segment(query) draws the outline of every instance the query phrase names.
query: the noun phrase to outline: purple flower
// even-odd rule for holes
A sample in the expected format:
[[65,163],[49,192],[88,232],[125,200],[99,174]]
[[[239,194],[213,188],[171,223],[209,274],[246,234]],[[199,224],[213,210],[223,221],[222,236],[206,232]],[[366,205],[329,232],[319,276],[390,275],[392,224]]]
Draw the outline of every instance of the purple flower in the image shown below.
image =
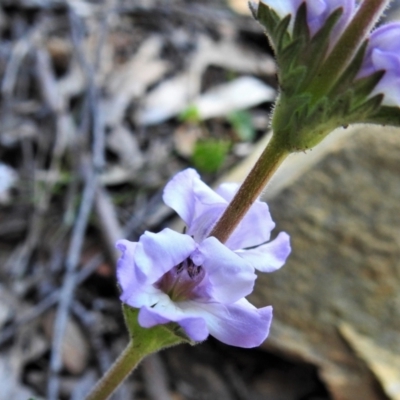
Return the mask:
[[174,177],[166,186],[163,197],[166,204],[173,208],[188,225],[185,235],[166,228],[157,234],[145,232],[136,243],[120,240],[116,246],[123,252],[117,267],[117,277],[122,290],[121,301],[140,310],[138,320],[141,326],[147,328],[172,321],[178,323],[193,341],[203,341],[210,334],[224,343],[241,347],[255,347],[262,343],[268,334],[272,316],[272,307],[256,308],[244,298],[252,292],[256,277],[255,269],[271,273],[282,266],[290,252],[289,236],[281,232],[274,241],[266,243],[274,226],[266,204],[258,201],[254,205],[227,242],[223,244],[213,237],[208,237],[209,232],[227,206],[237,189],[237,185],[224,184],[215,192],[202,182],[195,170],[187,169]]
[[373,32],[370,36],[363,64],[358,75],[359,78],[368,76],[375,72],[382,70],[386,71],[384,75],[376,86],[371,94],[373,96],[380,93],[384,94],[383,104],[389,106],[400,106],[400,23],[396,22],[381,26]]
[[290,28],[293,29],[294,18],[300,5],[305,2],[307,5],[307,20],[311,35],[313,36],[325,23],[328,17],[338,8],[342,8],[343,12],[331,35],[332,39],[336,42],[337,38],[344,29],[353,15],[355,7],[355,0],[262,0],[260,1],[272,9],[282,18],[291,13],[292,16]]

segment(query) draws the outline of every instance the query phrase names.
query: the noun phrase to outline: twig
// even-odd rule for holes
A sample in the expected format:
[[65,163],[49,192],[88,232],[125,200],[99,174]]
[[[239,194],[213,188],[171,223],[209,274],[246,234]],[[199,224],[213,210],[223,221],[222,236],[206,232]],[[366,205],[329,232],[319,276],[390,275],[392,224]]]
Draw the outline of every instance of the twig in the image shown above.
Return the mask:
[[[137,233],[142,231],[149,227],[148,219],[150,215],[159,215],[160,208],[164,208],[162,201],[162,191],[159,191],[147,201],[143,207],[135,207],[135,212],[129,220],[125,225],[123,230],[124,234],[124,237],[128,237],[137,236]],[[168,216],[167,209],[171,215],[173,211],[167,207],[165,207],[166,213],[162,213],[164,217]],[[160,222],[162,218],[157,221]]]
[[118,239],[122,239],[124,236],[123,231],[119,223],[115,210],[115,208],[108,194],[104,188],[98,187],[95,202],[95,207],[101,229],[109,254],[113,256],[113,261],[116,262],[119,257],[119,252],[116,251],[115,247],[115,243]]
[[240,373],[237,372],[234,367],[230,364],[228,364],[225,369],[225,373],[235,393],[240,400],[247,400],[251,399],[251,396],[245,382],[244,381]]
[[3,96],[7,99],[12,95],[16,83],[20,65],[26,56],[29,52],[31,47],[32,37],[32,32],[29,32],[27,36],[22,37],[13,47],[11,55],[4,74],[3,79],[1,86],[1,92]]
[[96,322],[94,314],[95,313],[88,311],[79,301],[75,300],[72,303],[71,308],[73,313],[79,320],[85,328],[89,333],[91,344],[100,367],[101,372],[104,373],[107,371],[112,364],[112,359],[100,336],[100,332],[96,331]]
[[66,262],[66,273],[61,291],[61,295],[54,324],[54,334],[51,348],[50,371],[48,383],[48,400],[57,400],[59,387],[58,375],[62,367],[62,344],[68,319],[68,313],[76,283],[75,271],[79,261],[84,237],[92,207],[97,186],[98,179],[97,174],[93,170],[88,174],[79,211],[73,231]]
[[[86,61],[84,54],[81,48],[81,42],[78,37],[77,21],[72,10],[70,9],[71,32],[74,43],[80,57],[83,67],[87,73],[89,84],[88,92],[91,110],[93,125],[92,163],[87,175],[81,205],[72,234],[72,238],[66,262],[66,271],[59,304],[54,325],[54,336],[52,342],[49,377],[47,389],[48,400],[57,400],[59,389],[59,382],[58,375],[62,366],[62,358],[61,354],[62,344],[68,319],[68,314],[75,286],[75,270],[78,264],[83,242],[84,236],[93,204],[98,184],[98,174],[104,166],[104,127],[98,111],[98,91],[93,78],[94,74],[93,70]],[[102,47],[103,41],[99,41],[98,48]]]
[[[0,336],[0,346],[13,337],[19,327],[28,323],[37,318],[59,301],[61,294],[61,289],[54,291],[29,310],[28,314],[19,316],[13,324],[3,329]],[[76,285],[83,283],[99,266],[105,259],[99,254],[92,257],[79,272],[76,273]]]

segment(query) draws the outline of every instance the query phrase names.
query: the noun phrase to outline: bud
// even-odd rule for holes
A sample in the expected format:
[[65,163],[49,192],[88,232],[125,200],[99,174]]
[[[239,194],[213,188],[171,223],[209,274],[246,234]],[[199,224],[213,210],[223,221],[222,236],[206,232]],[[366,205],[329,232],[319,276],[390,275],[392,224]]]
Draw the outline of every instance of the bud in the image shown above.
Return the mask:
[[354,0],[288,0],[284,1],[262,0],[257,8],[253,8],[254,15],[265,28],[277,59],[280,91],[272,120],[272,127],[281,145],[289,152],[304,151],[316,145],[328,134],[336,128],[354,123],[364,123],[369,122],[383,124],[400,125],[400,84],[400,42],[399,37],[400,23],[390,24],[378,29],[368,37],[369,31],[386,4],[386,0],[364,0],[357,8]]

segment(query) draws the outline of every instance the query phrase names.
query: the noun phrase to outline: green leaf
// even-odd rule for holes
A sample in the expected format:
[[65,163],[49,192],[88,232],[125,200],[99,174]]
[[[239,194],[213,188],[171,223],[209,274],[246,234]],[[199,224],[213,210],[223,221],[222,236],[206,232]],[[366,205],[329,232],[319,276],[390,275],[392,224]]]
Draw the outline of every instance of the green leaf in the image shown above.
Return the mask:
[[243,141],[250,141],[254,140],[255,135],[255,131],[253,126],[251,117],[250,113],[244,110],[233,112],[227,116],[227,120],[229,121],[239,138]]
[[175,323],[171,323],[159,325],[149,328],[144,328],[139,325],[138,320],[139,309],[133,308],[123,303],[123,312],[125,320],[130,336],[132,339],[136,349],[144,356],[168,347],[184,343],[196,344],[191,339],[187,337],[179,325]]
[[213,173],[217,171],[221,167],[225,160],[231,145],[231,142],[229,141],[210,138],[211,139],[203,139],[196,142],[195,148],[192,157],[192,161],[195,167],[196,168],[205,173]]
[[201,121],[201,117],[200,113],[198,109],[195,105],[191,105],[188,107],[180,113],[178,117],[181,122],[188,122],[197,123]]

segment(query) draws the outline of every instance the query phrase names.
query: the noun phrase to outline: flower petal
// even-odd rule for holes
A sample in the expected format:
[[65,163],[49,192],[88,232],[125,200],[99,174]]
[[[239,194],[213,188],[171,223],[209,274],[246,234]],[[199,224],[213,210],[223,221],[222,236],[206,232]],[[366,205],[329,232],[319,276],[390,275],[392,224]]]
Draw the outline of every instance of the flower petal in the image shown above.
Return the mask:
[[168,228],[156,234],[149,232],[145,232],[140,238],[135,254],[135,261],[137,266],[146,278],[146,282],[149,284],[156,282],[164,274],[187,258],[195,250],[196,244],[190,236],[178,233]]
[[392,106],[400,106],[400,90],[399,86],[400,76],[400,23],[396,22],[383,25],[374,31],[370,36],[369,41],[364,59],[363,64],[357,76],[359,78],[366,77],[379,70],[386,70],[385,74],[375,87],[370,96],[378,94],[384,94],[383,105]]
[[186,224],[190,224],[193,218],[195,203],[193,189],[193,181],[200,178],[195,169],[187,169],[175,175],[166,185],[163,192],[163,199],[164,203],[176,211],[180,217],[184,220]]
[[251,304],[245,298],[235,303],[227,305],[216,303],[203,303],[195,302],[187,303],[183,306],[187,307],[191,314],[197,314],[205,319],[210,334],[220,341],[229,345],[246,348],[250,348],[258,346],[267,338],[272,320],[272,307],[270,306],[258,309]]
[[291,251],[290,242],[290,238],[288,234],[282,231],[273,241],[249,250],[240,250],[235,253],[245,260],[256,269],[262,272],[274,272],[283,266]]
[[229,202],[231,201],[238,190],[240,186],[238,183],[224,183],[220,185],[219,185],[217,189],[216,188],[216,193],[220,195],[223,199]]
[[196,251],[192,254],[191,258],[196,265],[202,265],[207,274],[208,282],[203,282],[206,286],[208,283],[207,292],[214,300],[224,303],[232,303],[250,294],[253,288],[256,277],[254,270],[248,263],[213,237],[209,237],[201,243]]
[[270,236],[270,232],[274,229],[275,225],[270,214],[269,209],[266,203],[257,200],[252,206],[229,238],[226,243],[227,247],[234,250],[257,246],[269,240]]
[[205,239],[209,234],[216,223],[223,213],[227,206],[227,204],[221,203],[217,203],[207,209],[204,209],[201,214],[200,212],[198,217],[194,219],[192,223],[188,228],[186,233],[192,237],[198,243]]
[[342,14],[339,20],[336,24],[331,34],[331,48],[344,30],[354,13],[355,7],[355,0],[309,0],[307,3],[307,7],[308,13],[307,18],[310,28],[311,35],[314,35],[323,26],[330,15],[340,7],[342,10]]
[[136,283],[140,281],[144,281],[146,278],[142,271],[141,271],[136,267],[135,262],[136,251],[138,243],[136,242],[131,242],[127,240],[119,240],[116,244],[116,246],[122,253],[120,258],[117,263],[117,268],[116,272],[118,281],[121,288],[125,297],[125,298],[129,298],[134,290]]
[[152,285],[141,285],[136,282],[132,282],[129,290],[123,291],[120,296],[120,300],[125,303],[132,307],[137,308],[144,306],[148,306],[150,307],[159,302],[162,297],[166,296],[163,292]]
[[297,11],[301,4],[305,1],[307,5],[307,20],[312,37],[324,25],[328,17],[337,9],[341,7],[343,12],[339,20],[333,30],[331,36],[331,49],[344,30],[354,13],[355,7],[355,0],[261,0],[264,4],[268,6],[276,12],[280,18],[283,18],[290,13],[292,16],[289,27],[290,32],[293,30],[294,22]]
[[175,304],[170,301],[165,301],[159,303],[153,307],[142,307],[139,312],[138,321],[140,325],[145,328],[149,328],[159,324],[165,324],[171,322],[175,322],[182,326],[189,338],[195,341],[203,341],[208,337],[209,333],[205,320],[201,316],[193,315],[189,312],[185,312],[182,310]]
[[[250,209],[229,238],[226,243],[227,247],[234,250],[257,246],[269,240],[271,232],[275,226],[266,203],[257,199]],[[233,198],[239,188],[239,185],[234,183],[224,183],[217,188],[216,192],[227,201],[230,202]]]
[[175,176],[166,186],[163,193],[163,199],[166,204],[175,210],[188,226],[190,226],[195,218],[203,212],[204,208],[215,203],[220,203],[225,201],[208,186],[203,182],[201,180],[197,172],[193,169],[187,169],[175,175]]

